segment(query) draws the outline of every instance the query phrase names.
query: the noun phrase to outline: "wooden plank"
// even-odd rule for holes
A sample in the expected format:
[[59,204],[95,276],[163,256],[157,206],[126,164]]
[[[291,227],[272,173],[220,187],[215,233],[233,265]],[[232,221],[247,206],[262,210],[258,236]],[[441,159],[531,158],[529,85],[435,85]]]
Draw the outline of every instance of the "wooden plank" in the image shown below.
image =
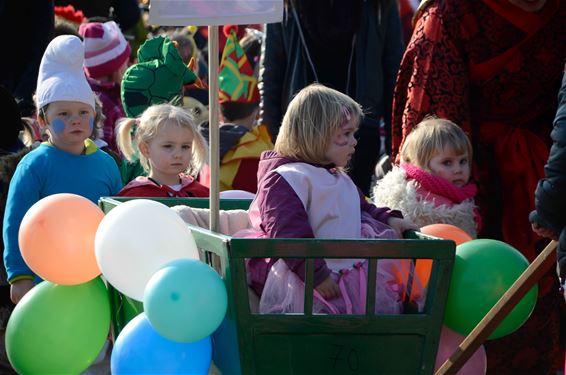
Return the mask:
[[[208,57],[209,61],[209,68],[208,72],[209,78],[209,104],[210,108],[209,113],[209,155],[210,177],[210,191],[209,195],[210,201],[210,214],[209,227],[212,232],[219,232],[219,167],[220,163],[219,148],[220,141],[218,115],[218,86],[219,88],[218,78],[219,62],[218,53],[210,53]],[[208,26],[208,50],[214,52],[218,51],[218,26]]]
[[368,273],[366,303],[366,315],[375,315],[376,293],[377,271],[377,265],[378,261],[374,258],[370,258],[368,266]]
[[312,316],[313,308],[314,281],[315,259],[307,259],[305,263],[305,275],[303,275],[304,279],[304,314],[307,316]]

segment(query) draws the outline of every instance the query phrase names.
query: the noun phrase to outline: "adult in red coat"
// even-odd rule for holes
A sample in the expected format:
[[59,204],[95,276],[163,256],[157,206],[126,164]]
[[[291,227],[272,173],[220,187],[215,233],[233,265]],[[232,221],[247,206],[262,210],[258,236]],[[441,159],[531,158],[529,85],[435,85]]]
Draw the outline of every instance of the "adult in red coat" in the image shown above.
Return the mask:
[[[432,0],[421,3],[419,19],[401,64],[394,99],[392,142],[393,155],[396,155],[406,136],[426,115],[433,114],[461,125],[471,138],[475,151],[475,171],[480,190],[478,198],[485,225],[480,237],[500,239],[514,246],[532,261],[540,248],[540,240],[530,229],[528,214],[534,207],[533,196],[537,181],[543,176],[543,167],[548,155],[549,137],[557,104],[556,95],[559,89],[566,56],[566,1],[557,0]],[[489,373],[518,373],[541,374],[551,373],[553,365],[563,366],[558,340],[560,303],[556,278],[552,271],[539,284],[539,302],[529,321],[516,333],[487,344]]]

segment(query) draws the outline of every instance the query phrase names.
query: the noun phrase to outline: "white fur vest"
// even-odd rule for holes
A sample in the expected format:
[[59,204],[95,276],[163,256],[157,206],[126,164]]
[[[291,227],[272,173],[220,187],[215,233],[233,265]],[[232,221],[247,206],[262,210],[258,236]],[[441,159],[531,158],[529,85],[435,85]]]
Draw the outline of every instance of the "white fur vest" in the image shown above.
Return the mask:
[[407,180],[405,171],[395,166],[393,170],[386,174],[382,180],[378,181],[373,191],[372,197],[374,204],[380,207],[384,206],[401,211],[404,217],[412,221],[419,227],[437,223],[444,223],[454,225],[464,230],[473,238],[477,237],[476,225],[474,219],[474,209],[477,207],[472,199],[466,200],[461,203],[450,206],[444,204],[437,206],[434,200],[417,192],[418,184],[415,180]]

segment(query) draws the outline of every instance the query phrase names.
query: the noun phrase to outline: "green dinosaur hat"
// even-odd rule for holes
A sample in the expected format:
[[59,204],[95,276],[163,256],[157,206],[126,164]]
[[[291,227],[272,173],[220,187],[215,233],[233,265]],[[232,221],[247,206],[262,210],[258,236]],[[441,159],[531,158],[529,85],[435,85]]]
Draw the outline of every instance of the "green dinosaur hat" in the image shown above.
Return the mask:
[[197,81],[197,77],[184,63],[175,45],[167,38],[159,36],[145,42],[138,50],[138,63],[131,66],[124,74],[121,86],[121,97],[123,106],[127,116],[132,118],[140,116],[149,106],[156,104],[181,102],[183,95],[182,90],[183,86]]

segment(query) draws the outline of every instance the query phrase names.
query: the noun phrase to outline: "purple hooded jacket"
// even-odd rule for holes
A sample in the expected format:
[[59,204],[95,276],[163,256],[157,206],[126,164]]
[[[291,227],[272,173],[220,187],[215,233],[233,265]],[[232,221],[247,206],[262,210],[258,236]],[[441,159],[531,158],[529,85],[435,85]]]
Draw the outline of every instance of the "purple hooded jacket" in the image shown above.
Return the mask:
[[[258,210],[261,221],[259,228],[253,228],[264,233],[267,238],[315,238],[314,234],[309,222],[309,218],[302,202],[293,189],[282,176],[277,173],[268,173],[284,164],[300,162],[297,160],[278,155],[275,151],[264,151],[261,156],[258,169],[258,191],[249,211]],[[271,266],[278,260],[273,258],[268,261],[263,258],[253,258],[248,263],[248,271],[252,287],[260,296]],[[391,217],[403,218],[401,212],[387,208],[379,208],[367,201],[360,189],[358,198],[353,197],[352,202],[359,202],[361,211],[367,213],[375,219],[384,223]],[[314,282],[315,287],[325,280],[331,273],[323,259],[317,259],[315,263]],[[287,266],[303,281],[305,273],[305,263],[303,259],[286,259]],[[325,166],[315,165],[327,169],[331,174],[333,166]]]

